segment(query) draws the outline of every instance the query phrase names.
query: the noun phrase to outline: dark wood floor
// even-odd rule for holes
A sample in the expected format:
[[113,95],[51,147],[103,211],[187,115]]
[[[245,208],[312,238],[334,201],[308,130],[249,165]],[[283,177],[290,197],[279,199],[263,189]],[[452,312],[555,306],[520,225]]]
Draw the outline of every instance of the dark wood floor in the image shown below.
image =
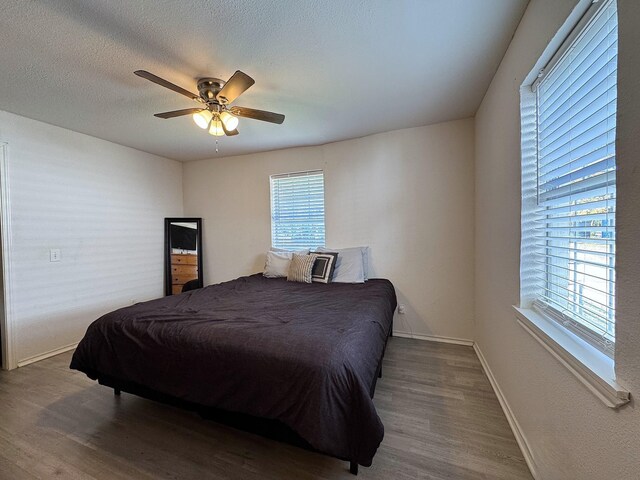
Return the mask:
[[[256,479],[356,479],[348,471],[348,463],[204,420],[194,414],[123,393],[121,397],[114,397],[112,390],[98,385],[79,373],[68,369],[71,354],[64,354],[9,372],[0,372],[0,480],[15,480],[39,478],[82,479]],[[496,398],[472,348],[398,338],[391,338],[384,362],[384,374],[376,389],[375,404],[385,426],[385,436],[371,468],[360,468],[360,479],[412,479],[455,480],[478,479],[504,480],[532,479]]]

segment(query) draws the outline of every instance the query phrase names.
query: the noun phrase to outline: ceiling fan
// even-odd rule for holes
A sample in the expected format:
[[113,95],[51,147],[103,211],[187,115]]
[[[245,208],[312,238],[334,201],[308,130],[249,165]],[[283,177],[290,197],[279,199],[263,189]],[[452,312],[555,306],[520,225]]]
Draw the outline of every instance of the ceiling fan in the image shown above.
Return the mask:
[[199,96],[185,89],[144,70],[136,70],[134,74],[199,102],[202,106],[198,107],[160,113],[153,115],[159,118],[167,119],[191,114],[194,121],[200,128],[207,129],[212,136],[233,136],[239,133],[237,129],[238,117],[243,117],[278,124],[284,123],[285,115],[238,106],[229,106],[232,102],[255,83],[251,77],[238,70],[226,82],[217,78],[200,78],[197,84]]

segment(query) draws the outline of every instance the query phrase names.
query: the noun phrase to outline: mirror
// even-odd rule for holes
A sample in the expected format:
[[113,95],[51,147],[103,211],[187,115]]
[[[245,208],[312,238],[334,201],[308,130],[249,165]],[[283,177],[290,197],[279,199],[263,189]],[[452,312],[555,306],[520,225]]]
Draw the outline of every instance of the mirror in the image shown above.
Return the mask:
[[168,296],[203,287],[202,262],[202,218],[165,218],[165,293]]

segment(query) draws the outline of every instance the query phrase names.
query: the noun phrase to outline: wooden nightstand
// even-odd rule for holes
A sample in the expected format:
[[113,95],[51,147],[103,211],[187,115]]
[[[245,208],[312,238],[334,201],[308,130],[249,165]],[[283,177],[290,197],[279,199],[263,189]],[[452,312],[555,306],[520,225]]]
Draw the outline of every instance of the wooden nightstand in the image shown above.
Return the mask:
[[189,281],[198,278],[198,256],[193,254],[171,254],[171,276],[172,294],[178,294],[182,292],[183,285]]

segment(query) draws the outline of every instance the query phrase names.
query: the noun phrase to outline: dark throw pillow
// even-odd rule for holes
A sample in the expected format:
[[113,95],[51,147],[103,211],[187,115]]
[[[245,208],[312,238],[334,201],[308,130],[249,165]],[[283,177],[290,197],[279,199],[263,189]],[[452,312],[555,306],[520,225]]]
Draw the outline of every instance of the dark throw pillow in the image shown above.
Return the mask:
[[338,253],[324,252],[322,253],[315,253],[316,257],[312,272],[312,281],[322,283],[330,283],[335,269]]

